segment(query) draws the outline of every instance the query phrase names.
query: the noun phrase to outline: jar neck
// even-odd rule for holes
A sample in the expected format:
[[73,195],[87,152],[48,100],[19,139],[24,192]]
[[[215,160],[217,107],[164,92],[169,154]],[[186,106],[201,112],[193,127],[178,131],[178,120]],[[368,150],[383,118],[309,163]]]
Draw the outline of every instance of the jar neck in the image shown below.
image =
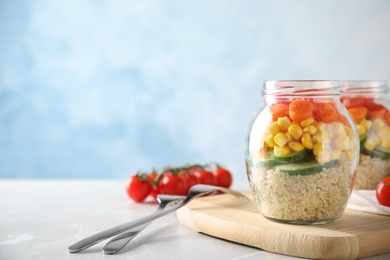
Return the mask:
[[340,85],[338,81],[324,80],[276,80],[272,81],[264,81],[264,87],[262,92],[262,96],[268,100],[278,100],[285,99],[285,100],[301,98],[312,99],[331,99],[338,100],[341,95],[341,90]]
[[350,80],[348,81],[341,81],[340,83],[342,91],[342,95],[345,96],[349,96],[351,97],[356,96],[360,96],[376,98],[382,98],[386,97],[386,96],[389,91],[388,84],[387,86],[387,81],[383,80]]

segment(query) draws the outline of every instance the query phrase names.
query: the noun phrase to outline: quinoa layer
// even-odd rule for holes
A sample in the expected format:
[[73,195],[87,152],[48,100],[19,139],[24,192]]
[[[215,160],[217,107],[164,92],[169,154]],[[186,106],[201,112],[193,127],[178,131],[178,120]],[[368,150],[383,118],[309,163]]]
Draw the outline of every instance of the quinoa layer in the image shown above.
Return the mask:
[[372,190],[376,189],[377,184],[383,179],[388,176],[390,176],[390,160],[385,161],[378,158],[374,158],[370,156],[360,153],[360,159],[355,186],[353,187],[356,189]]
[[348,200],[351,190],[351,185],[354,177],[351,172],[351,162],[347,159],[343,158],[336,166],[328,169],[324,169],[318,173],[307,175],[299,175],[291,176],[284,172],[263,167],[258,167],[252,168],[251,185],[256,201],[262,214],[266,217],[288,221],[297,221],[312,222],[324,220],[333,220],[338,218],[342,215]]

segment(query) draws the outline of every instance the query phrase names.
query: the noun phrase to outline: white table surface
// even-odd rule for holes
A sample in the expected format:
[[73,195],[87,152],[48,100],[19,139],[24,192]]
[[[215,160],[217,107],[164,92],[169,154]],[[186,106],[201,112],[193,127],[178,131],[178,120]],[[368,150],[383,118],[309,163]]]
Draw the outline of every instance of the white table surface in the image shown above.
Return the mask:
[[[103,242],[77,254],[71,254],[67,252],[67,247],[80,239],[116,225],[138,218],[155,211],[158,205],[151,203],[136,204],[128,198],[124,190],[124,181],[116,180],[4,180],[0,181],[0,259],[27,259],[31,260],[36,259],[138,259],[241,259],[299,259],[297,258],[270,253],[259,249],[234,243],[191,231],[178,223],[174,213],[155,221],[120,252],[115,255],[104,255],[101,250],[105,242]],[[245,182],[233,184],[233,188],[240,191],[246,191],[250,189]],[[390,258],[390,253],[366,259],[384,260]]]

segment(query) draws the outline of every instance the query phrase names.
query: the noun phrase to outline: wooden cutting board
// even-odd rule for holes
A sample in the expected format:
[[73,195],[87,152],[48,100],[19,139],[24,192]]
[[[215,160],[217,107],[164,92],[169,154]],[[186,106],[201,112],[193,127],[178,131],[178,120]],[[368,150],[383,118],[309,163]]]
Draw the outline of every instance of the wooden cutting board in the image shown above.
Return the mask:
[[390,252],[390,217],[366,213],[350,210],[346,210],[342,218],[335,222],[321,225],[297,225],[278,223],[262,217],[250,193],[244,193],[250,200],[239,200],[227,194],[205,197],[194,200],[177,211],[177,216],[181,224],[195,231],[231,241],[259,248],[270,252],[306,258],[321,259],[351,259],[362,258]]

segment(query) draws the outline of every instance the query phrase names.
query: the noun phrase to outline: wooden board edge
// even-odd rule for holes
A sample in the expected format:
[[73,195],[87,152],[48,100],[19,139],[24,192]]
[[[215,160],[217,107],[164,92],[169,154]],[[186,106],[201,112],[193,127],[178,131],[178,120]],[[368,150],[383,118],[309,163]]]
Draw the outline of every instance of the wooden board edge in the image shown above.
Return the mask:
[[[182,225],[196,232],[200,232],[212,236],[220,238],[237,243],[254,247],[270,252],[280,254],[299,257],[315,259],[356,259],[359,255],[359,241],[357,237],[352,235],[344,237],[331,238],[323,237],[318,237],[310,240],[308,234],[286,234],[283,230],[267,229],[262,229],[261,227],[252,225],[242,226],[241,224],[233,222],[229,220],[225,220],[206,213],[192,210],[188,207],[183,207],[176,212],[177,218]],[[283,246],[277,247],[274,245],[280,244],[280,240],[286,241]],[[298,241],[306,241],[303,243],[299,244]],[[343,250],[336,250],[341,247]],[[227,225],[230,229],[228,232]]]

